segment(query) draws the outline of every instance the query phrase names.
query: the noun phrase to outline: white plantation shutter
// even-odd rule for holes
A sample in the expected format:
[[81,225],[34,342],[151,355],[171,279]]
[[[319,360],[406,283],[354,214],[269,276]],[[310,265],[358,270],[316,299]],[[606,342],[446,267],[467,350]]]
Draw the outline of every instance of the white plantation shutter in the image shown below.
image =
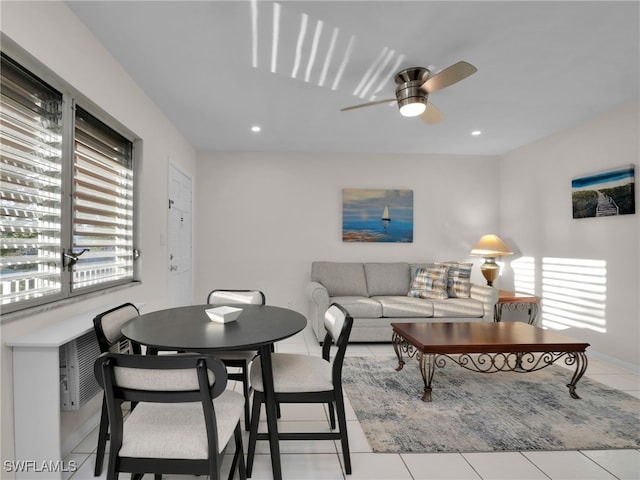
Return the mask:
[[2,53],[0,85],[0,129],[1,219],[0,293],[3,305],[42,297],[59,295],[61,291],[62,261],[61,219],[62,189],[62,94],[27,71]]
[[133,241],[133,146],[131,142],[78,106],[76,110],[73,184],[73,232],[72,249],[76,254],[87,248],[73,268],[72,289],[80,289],[100,284],[133,279],[134,246]]

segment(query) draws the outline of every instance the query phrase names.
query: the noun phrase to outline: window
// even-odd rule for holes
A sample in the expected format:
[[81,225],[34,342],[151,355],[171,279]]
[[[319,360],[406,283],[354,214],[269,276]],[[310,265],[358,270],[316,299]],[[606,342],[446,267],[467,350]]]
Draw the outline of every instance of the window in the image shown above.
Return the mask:
[[135,141],[130,133],[114,121],[105,120],[105,115],[62,81],[46,82],[2,52],[0,76],[0,144],[1,218],[0,296],[3,312],[13,311],[133,281],[136,252],[134,245]]
[[72,288],[77,289],[112,281],[133,279],[133,194],[132,143],[78,107],[76,111],[73,181],[73,252],[82,253],[73,269]]

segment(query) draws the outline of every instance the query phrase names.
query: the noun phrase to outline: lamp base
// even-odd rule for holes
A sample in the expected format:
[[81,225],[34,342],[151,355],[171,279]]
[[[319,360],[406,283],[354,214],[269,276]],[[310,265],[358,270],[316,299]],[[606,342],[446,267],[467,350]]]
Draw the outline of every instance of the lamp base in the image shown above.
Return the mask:
[[481,271],[484,277],[487,281],[487,286],[493,286],[493,282],[497,279],[500,270],[500,266],[495,262],[495,258],[491,257],[485,257],[485,261],[481,267]]

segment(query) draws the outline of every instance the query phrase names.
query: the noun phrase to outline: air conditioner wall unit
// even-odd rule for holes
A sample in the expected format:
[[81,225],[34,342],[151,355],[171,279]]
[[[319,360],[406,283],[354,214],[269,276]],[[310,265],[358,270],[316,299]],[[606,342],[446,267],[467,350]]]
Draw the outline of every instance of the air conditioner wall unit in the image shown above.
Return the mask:
[[101,391],[94,374],[94,362],[101,353],[95,332],[92,330],[60,347],[60,382],[61,410],[66,411],[78,410]]

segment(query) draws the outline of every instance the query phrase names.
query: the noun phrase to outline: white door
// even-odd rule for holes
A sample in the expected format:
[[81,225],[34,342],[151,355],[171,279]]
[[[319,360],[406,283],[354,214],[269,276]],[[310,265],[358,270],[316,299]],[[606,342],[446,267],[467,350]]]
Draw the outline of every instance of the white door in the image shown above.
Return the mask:
[[173,164],[169,164],[169,199],[168,204],[169,208],[168,223],[168,267],[169,271],[168,280],[168,300],[169,306],[178,306],[189,305],[193,303],[192,292],[192,186],[191,179],[179,170]]

